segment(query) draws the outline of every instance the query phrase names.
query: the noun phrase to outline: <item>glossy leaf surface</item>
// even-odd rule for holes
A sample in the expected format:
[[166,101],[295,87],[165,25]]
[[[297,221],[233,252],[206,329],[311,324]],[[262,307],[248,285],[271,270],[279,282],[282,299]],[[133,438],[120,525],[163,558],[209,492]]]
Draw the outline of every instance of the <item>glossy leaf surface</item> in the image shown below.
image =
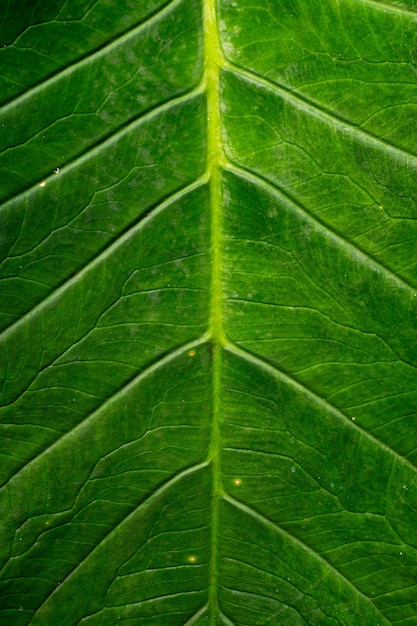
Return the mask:
[[1,79],[0,230],[1,266],[0,624],[41,626],[184,625],[414,625],[417,614],[417,310],[416,3],[363,0],[265,0],[176,0],[56,2],[4,3],[0,57]]

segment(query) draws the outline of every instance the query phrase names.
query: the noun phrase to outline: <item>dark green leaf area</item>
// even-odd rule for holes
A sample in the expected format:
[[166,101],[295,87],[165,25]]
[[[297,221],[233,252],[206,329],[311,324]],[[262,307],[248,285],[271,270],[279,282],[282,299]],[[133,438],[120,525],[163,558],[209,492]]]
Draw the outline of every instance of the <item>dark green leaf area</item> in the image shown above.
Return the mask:
[[235,163],[270,181],[309,214],[351,243],[361,252],[394,273],[412,286],[417,287],[416,270],[417,265],[416,248],[409,243],[417,238],[417,224],[414,218],[417,195],[416,159],[393,148],[387,149],[385,144],[322,114],[310,106],[275,88],[228,71],[224,76],[224,111],[225,133],[229,158]]
[[[169,110],[140,119],[69,167],[46,181],[44,187],[35,186],[24,195],[9,202],[2,209],[3,238],[0,243],[1,265],[0,325],[4,327],[13,322],[50,294],[53,289],[82,269],[85,275],[91,266],[98,265],[113,255],[105,248],[119,236],[117,247],[122,248],[130,228],[161,202],[193,182],[203,172],[205,165],[205,103],[201,97],[195,97],[173,106]],[[166,224],[167,231],[177,226]]]
[[415,67],[417,60],[416,45],[415,14],[401,10],[394,1],[390,11],[387,3],[372,3],[349,0],[343,2],[314,0],[307,3],[303,1],[270,0],[259,6],[248,0],[243,0],[238,11],[228,2],[221,2],[222,35],[225,54],[233,63],[246,68],[297,94],[321,108],[390,143],[416,154],[417,126],[417,86],[415,78]]
[[110,396],[120,389],[139,372],[176,348],[200,337],[207,328],[209,246],[208,193],[206,186],[202,186],[161,207],[140,222],[103,255],[31,315],[24,323],[14,326],[5,336],[2,361],[5,373],[3,387],[4,406],[0,409],[0,420],[4,423],[1,460],[3,481],[31,458],[73,427]]
[[[416,323],[416,299],[412,290],[361,255],[344,240],[335,236],[286,197],[260,180],[250,180],[243,175],[227,174],[225,178],[227,250],[228,263],[225,273],[227,299],[227,333],[234,341],[288,373],[314,393],[325,399],[350,418],[416,465],[417,461],[415,448],[409,435],[417,427]],[[239,271],[232,270],[238,263]]]
[[[366,623],[386,623],[381,614],[387,606],[395,606],[397,619],[407,618],[417,592],[415,554],[417,539],[415,512],[417,505],[417,491],[414,468],[320,399],[277,370],[235,349],[226,350],[222,466],[226,488],[235,517],[246,517],[248,521],[234,521],[234,539],[229,532],[229,514],[225,512],[221,522],[222,534],[221,550],[222,574],[227,580],[227,602],[241,607],[242,617],[247,605],[260,606],[268,613],[282,612],[284,623],[303,623],[287,606],[299,611],[307,624],[334,623],[325,621],[330,616],[338,623],[348,623],[345,611],[353,610],[359,623],[359,615],[370,613]],[[261,623],[260,615],[254,615],[252,624]],[[320,610],[329,616],[320,618]]]
[[[33,624],[44,624],[57,615],[62,616],[61,624],[71,624],[103,607],[109,607],[91,623],[114,623],[116,615],[136,615],[143,620],[167,614],[167,623],[181,624],[183,615],[194,612],[204,604],[206,597],[210,503],[210,472],[205,463],[208,448],[211,362],[209,345],[195,345],[192,355],[186,349],[139,376],[132,383],[12,478],[0,495],[2,518],[10,520],[9,534],[3,534],[6,560],[2,572],[2,605],[15,620],[13,624],[27,624],[27,613],[19,620],[18,606],[37,611]],[[94,594],[84,592],[93,578]],[[30,500],[25,489],[29,484],[31,491]]]
[[[5,199],[40,181],[74,158],[78,157],[143,113],[195,87],[201,75],[201,18],[199,6],[191,0],[184,0],[137,30],[62,73],[55,79],[6,106],[0,114],[2,130],[0,168],[0,198]],[[19,118],[19,126],[14,122]]]
[[2,15],[2,48],[0,48],[0,64],[2,68],[2,75],[0,81],[0,102],[5,101],[41,80],[46,78],[93,51],[129,29],[139,25],[153,13],[168,4],[170,0],[141,0],[140,4],[133,5],[129,0],[120,0],[116,3],[112,3],[107,0],[74,0],[70,2],[63,0],[48,0],[48,2],[34,3],[27,0],[2,0],[0,4]]

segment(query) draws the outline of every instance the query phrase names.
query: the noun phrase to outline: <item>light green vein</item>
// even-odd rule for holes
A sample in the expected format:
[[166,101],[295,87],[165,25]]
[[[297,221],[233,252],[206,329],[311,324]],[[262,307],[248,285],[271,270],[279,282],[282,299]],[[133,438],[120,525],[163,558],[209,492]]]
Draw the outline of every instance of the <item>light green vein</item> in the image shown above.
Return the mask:
[[[147,123],[168,110],[187,101],[191,100],[201,94],[201,86],[197,86],[179,96],[158,104],[154,107],[142,113],[127,124],[117,129],[109,136],[105,137],[65,164],[60,171],[60,179],[61,179],[78,169],[94,156],[99,155],[102,150],[108,151],[111,146],[117,141],[139,128],[143,124]],[[48,176],[44,177],[32,184],[22,191],[7,198],[0,206],[0,211],[4,210],[10,205],[14,203],[23,201],[28,198],[31,194],[40,192],[40,182],[45,183],[46,187],[50,181],[56,181],[56,174],[53,173]],[[56,231],[50,231],[49,235]]]
[[266,189],[270,193],[280,196],[288,203],[290,203],[294,210],[300,213],[303,218],[306,218],[315,224],[325,236],[350,253],[356,259],[360,259],[362,263],[371,267],[374,271],[382,273],[399,287],[405,289],[410,292],[413,298],[416,292],[416,288],[411,285],[392,271],[378,261],[377,261],[355,243],[350,240],[345,238],[315,217],[289,194],[277,186],[277,184],[264,178],[259,174],[253,172],[229,160],[228,164],[226,169],[232,172],[237,176],[247,181]]
[[220,612],[221,619],[223,620],[223,626],[237,626],[222,612]]
[[222,354],[225,341],[223,322],[223,305],[221,259],[221,217],[222,205],[221,182],[221,167],[224,161],[221,133],[219,72],[223,62],[218,32],[216,0],[204,0],[204,81],[207,94],[207,112],[208,116],[207,131],[208,137],[207,170],[210,181],[211,207],[211,297],[209,330],[213,344],[213,408],[212,433],[209,456],[213,471],[211,555],[209,589],[210,622],[213,626],[217,623],[218,605],[218,539],[219,517],[219,501],[222,490],[220,460],[220,436],[221,400]]
[[369,440],[373,444],[385,451],[401,464],[407,466],[415,475],[417,467],[406,458],[351,420],[347,415],[300,382],[289,374],[281,370],[277,367],[269,363],[262,358],[249,352],[233,343],[229,340],[225,348],[231,353],[239,357],[268,372],[278,378],[291,387],[297,392],[308,398],[318,406],[339,420],[345,425],[353,429]]
[[108,44],[95,51],[88,53],[81,59],[75,61],[67,66],[62,70],[25,91],[23,94],[17,96],[0,108],[0,114],[6,112],[10,109],[24,102],[53,84],[70,75],[79,68],[90,64],[95,60],[107,55],[107,54],[126,42],[137,34],[151,26],[153,22],[157,21],[173,10],[185,0],[171,0],[160,9],[149,16],[142,22],[121,35],[117,37]]
[[203,617],[206,612],[208,608],[207,606],[204,606],[190,618],[187,621],[183,626],[192,626],[197,623],[200,618]]
[[207,342],[208,337],[205,336],[201,338],[188,343],[174,350],[165,356],[149,366],[143,371],[132,379],[114,394],[108,398],[97,408],[91,413],[85,416],[84,419],[71,429],[59,437],[46,448],[39,453],[18,470],[4,483],[0,487],[0,492],[7,487],[8,484],[16,480],[19,475],[24,471],[29,470],[31,466],[42,458],[45,454],[49,454],[59,447],[62,441],[72,437],[77,440],[79,436],[79,431],[81,430],[94,419],[100,422],[100,415],[109,408],[114,403],[121,399],[120,398],[129,393],[132,388],[151,375],[156,371],[190,350],[202,345]]
[[188,185],[175,192],[167,198],[155,206],[150,208],[136,223],[91,260],[78,272],[55,289],[42,300],[15,322],[5,329],[0,335],[0,339],[5,339],[14,332],[16,332],[32,318],[39,314],[44,312],[44,309],[57,303],[63,294],[87,274],[106,260],[114,253],[125,245],[127,241],[154,219],[169,206],[206,183],[206,176],[204,175]]
[[361,141],[370,143],[388,152],[396,158],[408,164],[410,160],[417,161],[417,155],[402,148],[396,146],[378,137],[358,126],[344,119],[304,97],[298,92],[285,87],[270,80],[227,59],[224,62],[224,69],[242,77],[246,80],[257,85],[260,85],[269,91],[277,94],[298,108],[303,110],[310,115],[315,117],[327,123],[337,124],[342,130],[347,130]]
[[389,624],[384,616],[369,597],[362,592],[336,568],[327,561],[318,553],[311,548],[306,544],[286,531],[277,524],[265,517],[255,510],[230,496],[225,496],[225,500],[231,505],[275,532],[284,536],[323,565],[332,572],[365,601],[373,607],[375,611],[381,618],[384,624]]
[[367,5],[377,10],[402,15],[406,15],[412,19],[417,20],[417,14],[416,12],[397,5],[391,5],[386,2],[379,0],[350,0],[354,3],[363,5]]
[[143,501],[137,506],[122,520],[115,525],[106,535],[89,553],[83,560],[78,563],[75,567],[61,582],[60,586],[56,587],[45,599],[35,612],[34,617],[50,599],[54,595],[64,589],[65,583],[73,577],[100,549],[103,546],[108,542],[116,531],[135,517],[139,511],[143,511],[145,516],[147,510],[153,503],[156,500],[162,496],[167,492],[177,483],[181,481],[186,477],[207,467],[207,463],[201,463],[185,469],[174,476],[165,483],[152,492],[147,499]]

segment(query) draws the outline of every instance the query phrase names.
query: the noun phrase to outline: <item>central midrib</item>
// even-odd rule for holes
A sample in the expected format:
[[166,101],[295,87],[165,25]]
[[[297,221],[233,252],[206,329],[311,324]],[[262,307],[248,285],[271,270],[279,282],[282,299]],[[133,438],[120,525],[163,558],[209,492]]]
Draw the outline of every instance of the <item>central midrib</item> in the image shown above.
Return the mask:
[[221,208],[221,168],[224,163],[224,158],[221,135],[219,71],[222,63],[222,56],[218,32],[216,8],[216,0],[203,0],[204,12],[204,79],[207,98],[207,174],[210,186],[211,226],[211,294],[210,317],[210,334],[213,345],[213,399],[212,432],[209,456],[213,474],[212,501],[212,521],[209,599],[210,623],[214,626],[218,612],[218,601],[217,597],[218,581],[218,544],[219,502],[222,491],[220,464],[220,438],[221,386],[222,355],[225,338],[223,321],[221,254],[221,223],[222,219]]

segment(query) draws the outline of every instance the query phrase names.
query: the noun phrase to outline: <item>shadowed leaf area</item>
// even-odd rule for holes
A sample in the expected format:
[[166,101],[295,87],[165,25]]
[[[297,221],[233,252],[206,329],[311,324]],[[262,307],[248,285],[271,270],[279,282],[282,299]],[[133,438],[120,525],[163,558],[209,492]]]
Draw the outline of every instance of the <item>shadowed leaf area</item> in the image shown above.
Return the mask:
[[415,0],[144,0],[0,1],[0,625],[11,626],[416,626],[417,616],[417,4]]

